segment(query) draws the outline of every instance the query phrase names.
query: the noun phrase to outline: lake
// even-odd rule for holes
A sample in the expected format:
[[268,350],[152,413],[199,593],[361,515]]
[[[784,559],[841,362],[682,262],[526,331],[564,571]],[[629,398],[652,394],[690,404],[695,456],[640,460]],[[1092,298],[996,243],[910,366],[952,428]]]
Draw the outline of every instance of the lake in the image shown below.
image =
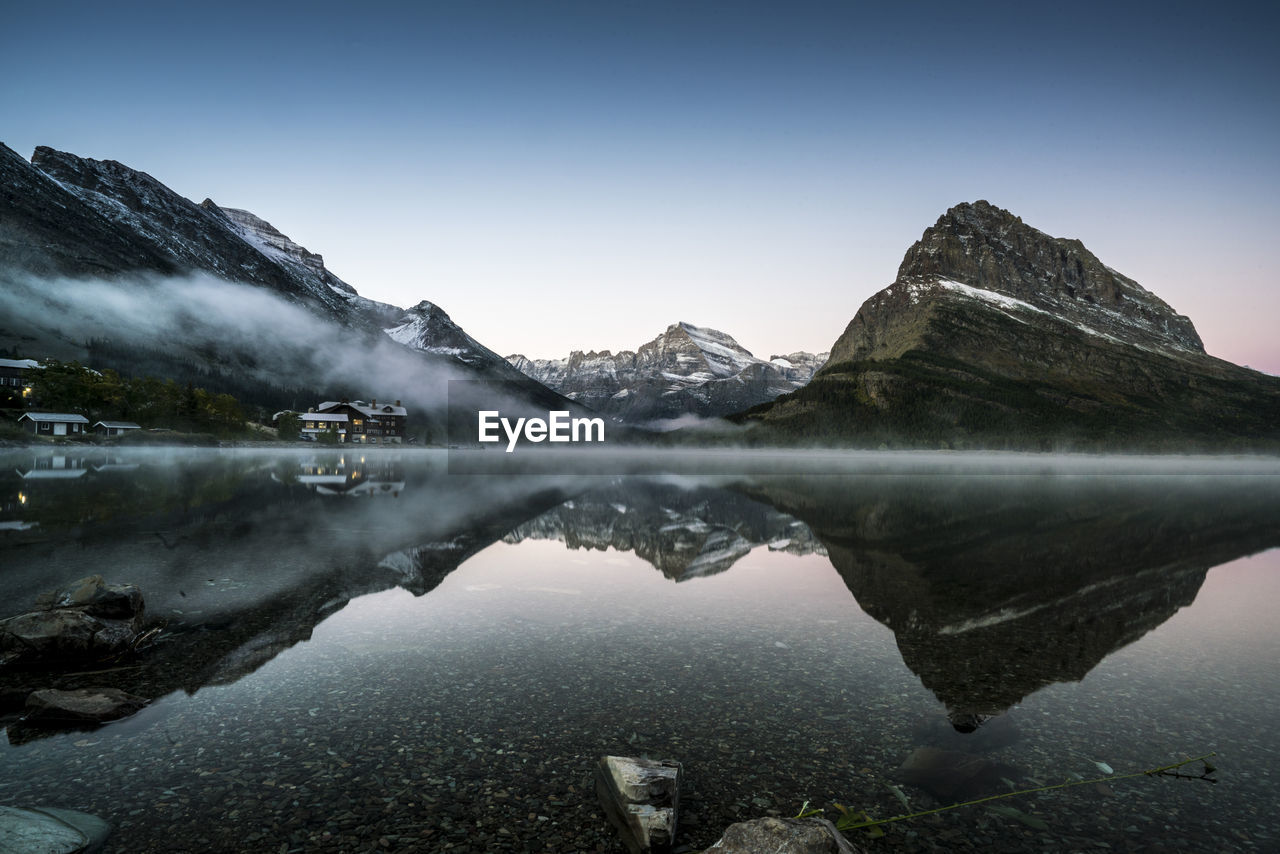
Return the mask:
[[[9,738],[0,748],[0,804],[80,809],[113,823],[107,852],[306,851],[623,851],[594,796],[593,766],[605,753],[680,760],[685,772],[677,848],[700,852],[731,822],[838,804],[881,819],[994,791],[1101,780],[891,824],[883,837],[851,836],[872,851],[1280,851],[1277,709],[1280,705],[1280,464],[1268,460],[1056,459],[1013,455],[795,455],[772,469],[750,456],[633,475],[465,474],[441,452],[107,451],[69,448],[6,451],[0,460],[0,618],[27,611],[38,594],[91,573],[140,586],[160,636],[135,658],[67,673],[0,670]],[[91,731],[39,732],[16,723],[21,699],[30,688],[111,685],[154,699],[139,715]],[[1125,775],[1213,752],[1217,782]],[[964,760],[981,776],[958,784],[954,763]],[[919,777],[925,755],[953,764]]]

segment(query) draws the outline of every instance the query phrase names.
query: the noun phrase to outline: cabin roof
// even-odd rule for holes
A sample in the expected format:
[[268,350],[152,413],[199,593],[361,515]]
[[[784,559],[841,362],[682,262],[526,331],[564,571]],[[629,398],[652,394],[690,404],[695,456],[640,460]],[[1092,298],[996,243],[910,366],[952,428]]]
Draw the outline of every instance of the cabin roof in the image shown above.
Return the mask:
[[375,406],[361,400],[345,402],[338,401],[325,401],[316,408],[321,412],[344,405],[349,406],[366,415],[390,415],[407,416],[407,409],[402,406],[383,404]]
[[89,424],[88,419],[82,415],[67,413],[31,412],[25,412],[18,420],[22,420],[28,418],[34,421],[55,422]]

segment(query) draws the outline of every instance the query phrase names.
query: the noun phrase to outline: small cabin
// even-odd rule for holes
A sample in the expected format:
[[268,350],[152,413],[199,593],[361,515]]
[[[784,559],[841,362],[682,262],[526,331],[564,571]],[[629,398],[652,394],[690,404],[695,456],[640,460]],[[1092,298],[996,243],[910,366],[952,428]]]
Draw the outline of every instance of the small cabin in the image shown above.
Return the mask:
[[132,422],[116,421],[99,421],[94,424],[92,429],[97,434],[110,437],[113,436],[120,436],[128,432],[141,429],[140,425]]
[[70,413],[26,412],[18,420],[18,424],[29,433],[41,436],[80,436],[88,432],[90,422],[84,416]]

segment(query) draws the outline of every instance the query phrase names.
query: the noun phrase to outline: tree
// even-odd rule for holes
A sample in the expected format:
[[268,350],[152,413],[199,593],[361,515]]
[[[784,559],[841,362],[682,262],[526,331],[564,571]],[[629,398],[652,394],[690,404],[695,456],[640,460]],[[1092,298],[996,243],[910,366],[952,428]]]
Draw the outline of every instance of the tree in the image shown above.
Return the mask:
[[294,413],[290,412],[286,412],[281,414],[277,422],[278,434],[279,438],[286,441],[295,441],[299,438],[300,434],[301,419]]
[[335,425],[331,423],[325,429],[317,435],[317,440],[319,444],[334,445],[339,444],[339,434]]

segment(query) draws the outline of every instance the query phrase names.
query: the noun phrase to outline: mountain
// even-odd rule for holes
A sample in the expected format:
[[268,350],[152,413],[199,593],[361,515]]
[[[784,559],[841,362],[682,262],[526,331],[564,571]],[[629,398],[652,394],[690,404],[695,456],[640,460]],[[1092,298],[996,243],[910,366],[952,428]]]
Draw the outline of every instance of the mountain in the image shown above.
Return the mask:
[[764,479],[741,487],[744,493],[803,523],[822,546],[861,608],[893,632],[904,662],[947,708],[953,722],[961,725],[1003,712],[1050,683],[1080,681],[1104,658],[1155,629],[1195,599],[1209,569],[1280,545],[1280,486],[1273,477],[1153,477],[1037,480],[1017,477],[918,477],[892,475],[855,478]]
[[1135,281],[1106,266],[1078,240],[1051,237],[1006,211],[980,201],[951,208],[908,250],[893,283],[866,301],[832,348],[830,359],[806,387],[741,415],[738,420],[758,426],[757,441],[808,440],[874,446],[1048,448],[1273,448],[1280,443],[1280,380],[1207,355],[1192,323]]
[[242,385],[291,383],[322,389],[410,400],[414,405],[440,408],[446,397],[445,380],[499,380],[542,407],[564,408],[564,398],[538,386],[456,325],[442,309],[427,300],[405,309],[368,299],[325,267],[323,257],[301,246],[256,214],[205,200],[197,205],[149,175],[112,160],[99,161],[39,146],[30,163],[0,143],[0,279],[6,284],[0,346],[29,354],[79,360],[128,371],[137,364],[180,380],[200,379],[209,371],[238,376]]
[[826,358],[826,354],[795,353],[764,360],[757,358],[726,333],[681,322],[668,327],[665,332],[635,351],[573,351],[567,359],[532,360],[518,354],[506,357],[522,373],[595,410],[635,424],[690,414],[703,417],[722,416],[770,400],[804,385]]
[[528,540],[560,540],[570,549],[630,551],[673,580],[679,582],[725,572],[757,547],[799,555],[826,554],[805,525],[752,499],[716,487],[641,480],[637,479],[588,490],[509,531],[503,541],[514,544]]

